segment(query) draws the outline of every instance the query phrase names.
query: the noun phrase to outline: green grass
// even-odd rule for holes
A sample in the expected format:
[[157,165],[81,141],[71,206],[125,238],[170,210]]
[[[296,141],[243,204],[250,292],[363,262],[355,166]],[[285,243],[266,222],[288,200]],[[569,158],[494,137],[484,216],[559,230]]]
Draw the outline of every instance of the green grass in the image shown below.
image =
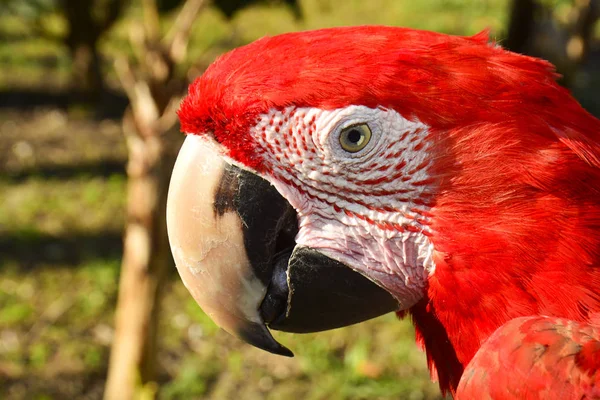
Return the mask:
[[[125,176],[116,174],[107,178],[88,176],[79,176],[69,180],[51,178],[33,177],[21,183],[13,184],[0,180],[0,191],[4,194],[0,199],[0,232],[5,229],[14,232],[40,232],[57,235],[66,234],[72,231],[97,231],[108,230],[112,231],[121,229],[123,217]],[[85,212],[85,218],[82,218],[82,212]]]

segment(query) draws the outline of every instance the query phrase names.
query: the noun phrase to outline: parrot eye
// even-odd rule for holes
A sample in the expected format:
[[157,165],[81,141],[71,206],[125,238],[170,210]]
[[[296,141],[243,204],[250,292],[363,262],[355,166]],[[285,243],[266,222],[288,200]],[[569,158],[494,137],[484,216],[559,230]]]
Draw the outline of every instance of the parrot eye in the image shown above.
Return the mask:
[[367,124],[357,124],[345,128],[341,130],[339,140],[341,147],[346,151],[351,153],[355,153],[365,148],[369,142],[372,135],[371,130]]

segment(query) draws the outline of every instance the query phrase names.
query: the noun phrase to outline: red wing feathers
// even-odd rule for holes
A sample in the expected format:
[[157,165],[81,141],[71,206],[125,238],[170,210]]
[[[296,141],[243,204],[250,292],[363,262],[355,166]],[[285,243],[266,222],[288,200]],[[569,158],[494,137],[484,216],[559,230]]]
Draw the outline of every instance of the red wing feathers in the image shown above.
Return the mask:
[[501,327],[484,343],[467,367],[459,384],[456,396],[456,400],[481,399],[510,400],[524,400],[559,399],[563,400],[600,399],[600,328],[584,323],[579,323],[559,318],[541,317],[524,317],[514,319]]

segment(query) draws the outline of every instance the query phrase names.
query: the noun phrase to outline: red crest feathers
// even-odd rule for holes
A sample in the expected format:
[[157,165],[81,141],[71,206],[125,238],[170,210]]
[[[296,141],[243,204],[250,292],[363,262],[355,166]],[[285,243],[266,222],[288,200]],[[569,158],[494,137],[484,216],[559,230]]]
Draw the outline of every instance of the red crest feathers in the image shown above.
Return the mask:
[[[581,113],[579,106],[554,81],[553,67],[544,61],[511,53],[487,42],[485,32],[473,37],[461,37],[394,27],[364,26],[335,28],[266,37],[221,56],[190,86],[188,95],[182,103],[179,114],[183,131],[190,133],[212,132],[231,152],[231,156],[256,169],[262,168],[259,155],[252,152],[252,139],[247,133],[248,127],[254,124],[258,115],[272,109],[281,109],[290,106],[330,109],[354,105],[393,108],[407,118],[417,118],[430,126],[439,128],[512,119],[527,121],[545,118],[550,115],[560,123],[586,125],[590,120],[573,121],[573,111]],[[590,143],[578,134],[568,135],[562,139],[584,158],[597,163],[593,155],[599,145]]]

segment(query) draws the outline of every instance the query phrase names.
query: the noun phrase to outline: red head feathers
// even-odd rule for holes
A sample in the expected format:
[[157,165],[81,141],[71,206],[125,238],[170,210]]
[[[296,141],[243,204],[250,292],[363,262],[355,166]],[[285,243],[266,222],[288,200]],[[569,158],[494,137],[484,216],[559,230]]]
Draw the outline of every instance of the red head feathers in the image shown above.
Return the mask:
[[[246,130],[256,121],[257,115],[292,105],[333,109],[353,104],[394,109],[407,118],[415,117],[432,127],[440,128],[511,119],[534,123],[538,120],[547,126],[548,117],[559,125],[575,125],[579,128],[588,128],[593,119],[588,116],[579,121],[581,110],[564,89],[556,84],[552,65],[544,61],[508,52],[487,41],[486,32],[472,37],[449,36],[431,32],[389,27],[369,26],[326,29],[309,32],[299,32],[264,38],[221,56],[192,84],[179,112],[183,131],[193,133],[211,131],[228,145],[233,154],[238,154],[256,168],[260,162],[240,149],[251,146]],[[590,156],[584,144],[573,144],[582,154]],[[541,110],[529,109],[533,104]]]

